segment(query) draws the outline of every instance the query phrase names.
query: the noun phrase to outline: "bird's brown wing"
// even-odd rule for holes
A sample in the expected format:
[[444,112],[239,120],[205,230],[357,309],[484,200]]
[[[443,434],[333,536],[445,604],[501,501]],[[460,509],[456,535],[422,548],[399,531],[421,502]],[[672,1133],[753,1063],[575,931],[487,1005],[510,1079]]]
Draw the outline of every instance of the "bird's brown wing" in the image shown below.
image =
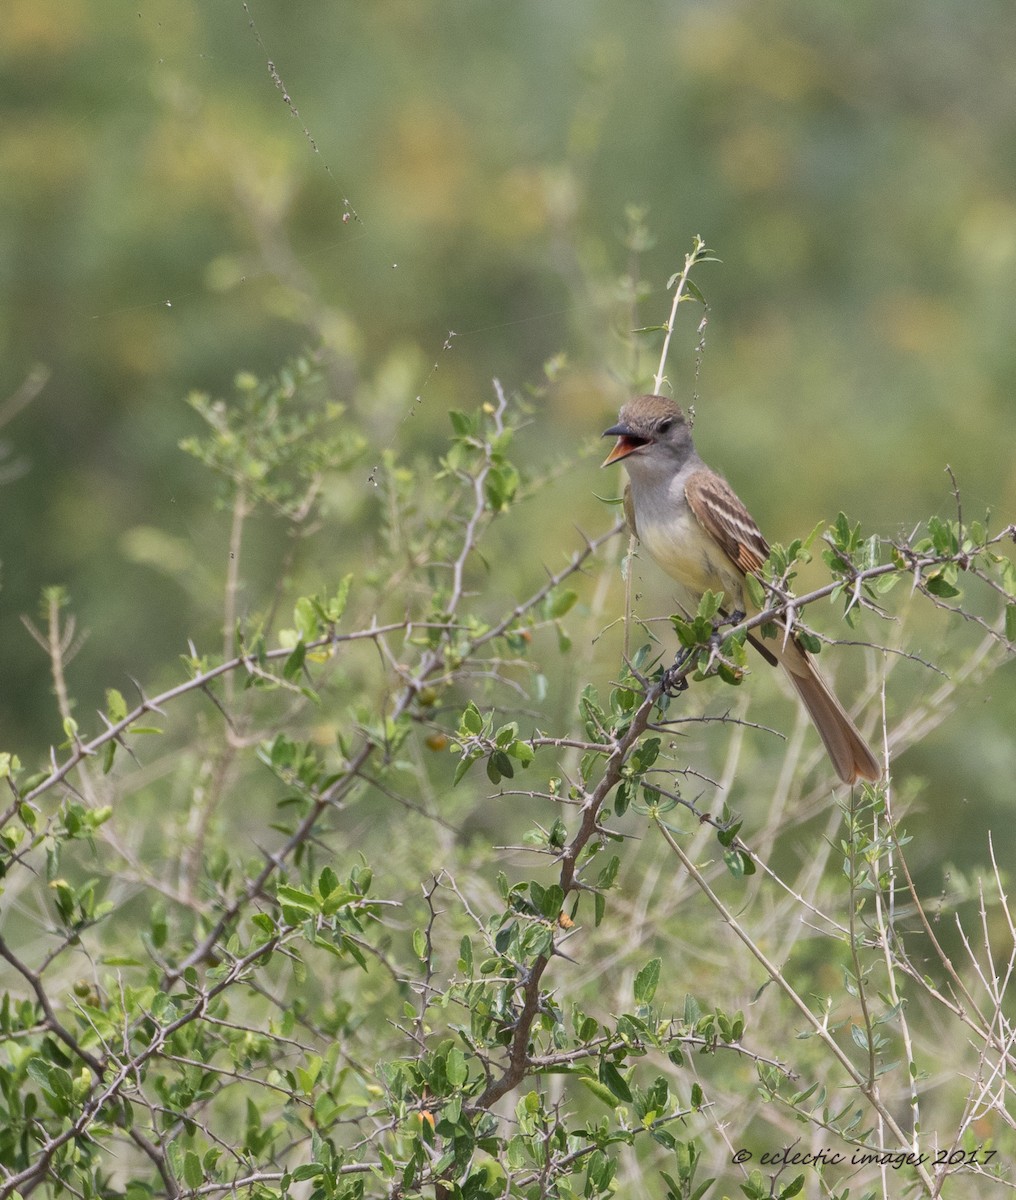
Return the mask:
[[769,554],[769,546],[754,520],[727,482],[711,470],[703,469],[691,475],[685,484],[685,495],[693,513],[701,526],[721,547],[739,570],[746,574],[759,572]]
[[[720,476],[707,468],[692,474],[685,486],[686,498],[698,522],[723,550],[742,573],[758,574],[769,554],[769,546],[754,520],[728,483]],[[747,638],[769,664],[775,666],[778,662],[777,656],[752,633]]]

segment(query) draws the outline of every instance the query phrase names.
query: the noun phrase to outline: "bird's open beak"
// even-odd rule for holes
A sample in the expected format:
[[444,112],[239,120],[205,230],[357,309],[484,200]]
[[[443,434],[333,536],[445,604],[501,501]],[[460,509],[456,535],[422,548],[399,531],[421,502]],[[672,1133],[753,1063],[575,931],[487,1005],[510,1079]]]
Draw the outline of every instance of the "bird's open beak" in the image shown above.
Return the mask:
[[604,467],[623,460],[646,443],[644,439],[635,437],[627,426],[623,424],[617,424],[604,431],[602,437],[615,436],[619,439],[600,467]]

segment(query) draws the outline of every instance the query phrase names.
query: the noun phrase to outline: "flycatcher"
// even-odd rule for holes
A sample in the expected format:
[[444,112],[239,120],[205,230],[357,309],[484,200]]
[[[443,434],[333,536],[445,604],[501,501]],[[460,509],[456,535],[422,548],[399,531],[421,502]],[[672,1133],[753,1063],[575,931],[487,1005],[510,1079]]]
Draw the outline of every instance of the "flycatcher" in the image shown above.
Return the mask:
[[[660,567],[678,584],[678,602],[693,615],[705,591],[722,592],[727,612],[756,613],[744,585],[746,573],[759,575],[770,549],[758,526],[724,478],[709,468],[697,454],[682,410],[675,402],[657,395],[640,395],[625,403],[618,421],[602,435],[619,439],[602,465],[623,461],[630,480],[623,497],[627,524]],[[851,785],[860,778],[876,782],[881,776],[880,765],[796,636],[761,641],[752,637],[752,643],[771,664],[783,667],[807,710],[841,780]]]

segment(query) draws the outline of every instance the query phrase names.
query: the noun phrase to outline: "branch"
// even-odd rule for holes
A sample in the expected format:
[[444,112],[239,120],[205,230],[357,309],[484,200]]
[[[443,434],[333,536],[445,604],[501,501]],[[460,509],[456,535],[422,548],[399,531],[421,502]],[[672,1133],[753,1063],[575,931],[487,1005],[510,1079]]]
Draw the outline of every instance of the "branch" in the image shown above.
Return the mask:
[[[662,821],[656,816],[655,821],[657,828],[672,851],[680,860],[691,877],[725,922],[763,968],[771,980],[783,991],[850,1078],[852,1082],[866,1098],[902,1146],[908,1144],[909,1139],[879,1096],[877,1086],[856,1068],[835,1040],[824,1023],[818,1019],[804,1000],[785,978],[777,966],[768,959],[761,949],[726,907]],[[933,1180],[921,1164],[915,1167],[929,1195],[933,1194],[934,1187]]]

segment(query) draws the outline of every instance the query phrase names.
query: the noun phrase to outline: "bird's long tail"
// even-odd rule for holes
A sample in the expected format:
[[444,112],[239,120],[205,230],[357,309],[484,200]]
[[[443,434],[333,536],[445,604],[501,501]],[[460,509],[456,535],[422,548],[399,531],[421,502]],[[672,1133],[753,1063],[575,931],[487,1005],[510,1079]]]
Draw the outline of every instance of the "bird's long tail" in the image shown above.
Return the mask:
[[766,647],[772,650],[788,675],[810,716],[833,764],[842,781],[851,785],[861,778],[875,783],[881,778],[882,772],[880,765],[853,722],[827,684],[808,653],[793,640],[777,647],[774,641],[767,641]]

